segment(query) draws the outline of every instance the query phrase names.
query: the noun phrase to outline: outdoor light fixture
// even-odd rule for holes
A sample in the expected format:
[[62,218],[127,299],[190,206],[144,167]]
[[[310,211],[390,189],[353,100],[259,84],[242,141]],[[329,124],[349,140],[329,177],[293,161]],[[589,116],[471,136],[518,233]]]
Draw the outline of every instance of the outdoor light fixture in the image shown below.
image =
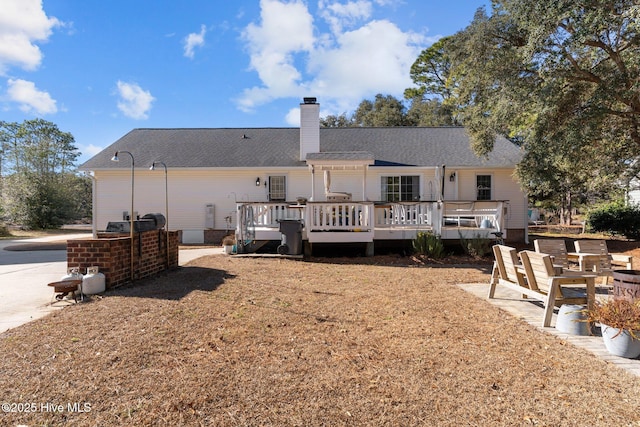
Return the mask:
[[256,186],[260,186],[261,182],[260,177],[257,177],[255,183]]
[[129,216],[130,222],[130,239],[131,243],[130,254],[130,259],[131,281],[134,281],[134,164],[135,166],[134,156],[130,152],[126,151],[116,151],[114,155],[111,160],[115,162],[119,162],[118,153],[124,153],[128,154],[131,158],[131,208]]
[[450,182],[454,182],[456,178],[456,173],[454,172],[452,172],[449,177]]
[[162,165],[164,169],[165,181],[165,219],[166,241],[167,263],[167,270],[170,266],[169,245],[169,221],[168,198],[168,180],[167,167],[165,163],[160,161],[154,161],[151,166],[150,170],[154,171],[156,164]]

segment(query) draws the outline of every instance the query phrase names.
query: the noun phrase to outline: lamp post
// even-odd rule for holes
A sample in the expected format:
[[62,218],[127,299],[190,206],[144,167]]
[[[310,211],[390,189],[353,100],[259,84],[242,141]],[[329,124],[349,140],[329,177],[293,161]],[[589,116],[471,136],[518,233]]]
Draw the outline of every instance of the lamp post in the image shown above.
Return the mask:
[[168,180],[167,167],[165,163],[160,161],[154,161],[151,166],[149,170],[155,170],[155,165],[157,164],[162,165],[164,169],[165,181],[165,215],[166,223],[165,221],[166,237],[166,246],[167,270],[170,266],[169,243],[169,221],[168,198]]
[[130,220],[130,239],[131,243],[130,254],[130,263],[131,281],[134,281],[134,169],[135,163],[134,156],[130,152],[121,150],[122,151],[117,151],[111,160],[115,162],[119,162],[118,153],[124,153],[128,154],[131,158],[131,208],[129,216]]

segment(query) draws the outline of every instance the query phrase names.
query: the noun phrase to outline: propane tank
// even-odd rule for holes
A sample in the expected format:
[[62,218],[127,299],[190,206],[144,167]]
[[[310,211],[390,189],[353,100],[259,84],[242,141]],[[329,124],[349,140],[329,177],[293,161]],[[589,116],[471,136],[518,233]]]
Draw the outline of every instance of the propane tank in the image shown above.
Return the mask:
[[83,280],[83,275],[79,272],[79,268],[75,267],[73,267],[67,269],[67,273],[66,275],[61,277],[60,281],[71,280]]
[[95,266],[87,267],[87,274],[83,277],[83,281],[82,290],[85,295],[91,295],[101,293],[105,291],[105,275],[99,272],[99,267]]
[[[61,277],[60,281],[73,280],[83,280],[83,275],[79,272],[79,268],[77,267],[70,267],[72,268],[67,268],[67,274]],[[81,293],[81,289],[77,289],[76,291],[79,295]],[[73,297],[73,295],[70,296]]]

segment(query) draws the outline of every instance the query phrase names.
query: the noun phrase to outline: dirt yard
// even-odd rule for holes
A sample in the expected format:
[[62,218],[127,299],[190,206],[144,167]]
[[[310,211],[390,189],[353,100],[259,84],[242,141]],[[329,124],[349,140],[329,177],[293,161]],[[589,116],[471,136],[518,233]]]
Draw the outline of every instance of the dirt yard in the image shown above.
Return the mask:
[[268,258],[235,258],[221,255],[202,258],[169,274],[108,293],[0,335],[0,400],[3,404],[0,425],[62,425],[87,426],[158,425],[258,426],[515,426],[640,426],[640,379],[531,326],[460,290],[455,283],[488,282],[491,262],[470,263],[458,257],[442,263],[411,257],[391,256],[364,258],[315,258],[303,261]]

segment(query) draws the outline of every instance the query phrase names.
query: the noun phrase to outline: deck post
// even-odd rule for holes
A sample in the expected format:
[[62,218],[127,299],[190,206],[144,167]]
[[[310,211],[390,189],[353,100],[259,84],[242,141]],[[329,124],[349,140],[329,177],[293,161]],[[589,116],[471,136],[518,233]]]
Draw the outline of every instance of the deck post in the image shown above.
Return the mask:
[[370,242],[366,242],[365,255],[365,256],[369,257],[373,257],[374,255],[374,242],[372,241]]

